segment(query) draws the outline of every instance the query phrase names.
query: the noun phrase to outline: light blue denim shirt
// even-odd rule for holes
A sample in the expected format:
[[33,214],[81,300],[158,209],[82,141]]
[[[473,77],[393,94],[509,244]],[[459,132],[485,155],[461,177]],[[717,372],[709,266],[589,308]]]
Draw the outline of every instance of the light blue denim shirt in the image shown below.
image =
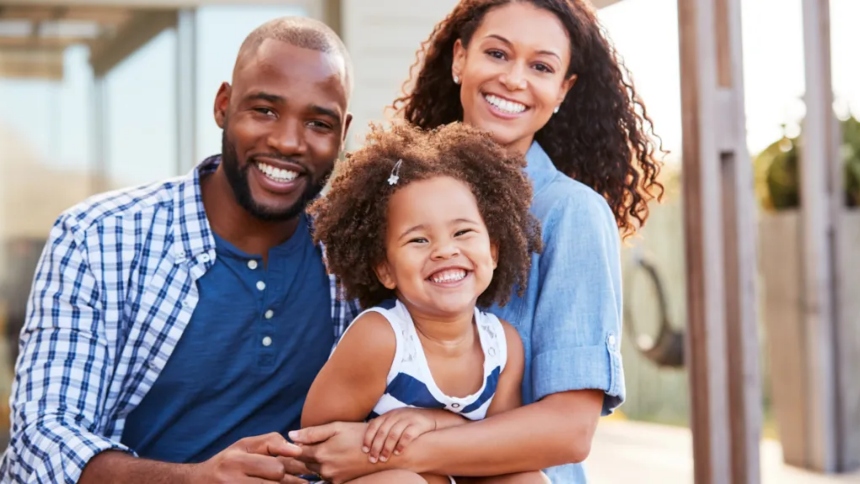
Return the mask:
[[[608,415],[624,401],[625,387],[620,349],[622,306],[620,256],[620,238],[613,214],[604,198],[590,188],[558,171],[539,144],[534,142],[527,153],[527,173],[534,186],[534,198],[531,210],[542,224],[543,254],[533,255],[527,290],[522,297],[516,296],[504,307],[492,307],[492,312],[514,325],[520,333],[525,349],[525,366],[523,382],[523,403],[529,404],[550,394],[572,390],[597,389],[605,392],[603,414]],[[578,484],[587,482],[583,465],[578,464],[555,467],[546,471],[553,483]]]

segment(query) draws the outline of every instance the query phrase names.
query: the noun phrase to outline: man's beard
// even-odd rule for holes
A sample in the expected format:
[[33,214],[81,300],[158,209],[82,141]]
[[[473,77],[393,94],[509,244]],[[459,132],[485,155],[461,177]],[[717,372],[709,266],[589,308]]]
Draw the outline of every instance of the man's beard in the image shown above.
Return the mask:
[[[230,186],[236,199],[240,206],[256,218],[266,221],[283,221],[292,219],[300,215],[306,207],[322,190],[330,173],[326,173],[318,180],[314,181],[307,169],[303,176],[309,177],[305,191],[302,195],[293,205],[281,210],[273,210],[258,203],[253,199],[248,180],[248,172],[255,163],[252,157],[244,166],[240,168],[237,152],[234,144],[227,139],[227,130],[225,125],[222,135],[222,157],[221,161]],[[273,154],[268,157],[285,159],[284,156]],[[288,159],[291,163],[296,163],[296,160]]]

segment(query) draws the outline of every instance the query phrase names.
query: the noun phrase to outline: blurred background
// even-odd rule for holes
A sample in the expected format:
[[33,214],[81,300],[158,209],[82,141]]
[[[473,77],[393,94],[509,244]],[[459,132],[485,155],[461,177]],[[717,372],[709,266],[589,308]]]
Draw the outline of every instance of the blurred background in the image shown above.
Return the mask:
[[[357,69],[350,147],[358,145],[369,121],[380,120],[405,81],[419,44],[454,5],[456,0],[260,0],[241,3],[222,0],[0,0],[0,335],[0,435],[8,435],[8,399],[17,341],[35,265],[53,221],[62,210],[95,193],[183,174],[203,158],[220,150],[220,133],[212,118],[212,104],[219,83],[230,78],[233,60],[244,37],[259,24],[281,15],[307,15],[324,20],[343,37]],[[667,150],[663,180],[668,189],[663,205],[654,205],[646,229],[624,248],[626,334],[623,350],[629,400],[601,430],[590,461],[596,483],[632,478],[639,482],[691,482],[688,377],[683,365],[683,332],[687,322],[681,189],[681,119],[677,0],[596,0],[600,18],[625,61]],[[742,14],[747,145],[756,177],[759,235],[759,303],[764,424],[762,467],[767,482],[814,482],[825,477],[785,466],[786,458],[803,434],[789,402],[804,392],[791,377],[800,371],[798,320],[797,300],[801,291],[798,230],[798,151],[804,114],[804,68],[801,0],[742,0]],[[855,293],[860,287],[860,99],[860,29],[860,0],[830,0],[833,107],[842,127],[846,210],[840,222],[853,250],[846,251],[844,288]],[[860,306],[845,296],[842,311],[853,319],[860,335]],[[830,478],[860,482],[860,476],[847,474]]]

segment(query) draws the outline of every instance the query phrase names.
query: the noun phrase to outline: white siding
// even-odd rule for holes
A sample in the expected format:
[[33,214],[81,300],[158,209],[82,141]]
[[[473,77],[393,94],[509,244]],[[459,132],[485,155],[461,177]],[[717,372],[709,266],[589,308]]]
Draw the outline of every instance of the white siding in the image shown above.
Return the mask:
[[427,39],[435,24],[444,18],[456,5],[457,0],[344,0],[341,5],[341,35],[351,54],[355,68],[355,83],[350,110],[354,116],[347,146],[352,149],[360,145],[367,131],[368,122],[383,122],[385,110],[401,92],[401,87],[408,77],[410,66],[414,63],[417,50],[423,41]]

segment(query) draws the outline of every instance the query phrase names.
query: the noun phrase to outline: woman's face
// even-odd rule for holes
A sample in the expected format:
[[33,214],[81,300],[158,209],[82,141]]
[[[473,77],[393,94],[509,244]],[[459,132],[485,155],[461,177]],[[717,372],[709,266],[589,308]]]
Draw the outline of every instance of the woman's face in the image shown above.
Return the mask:
[[459,39],[455,44],[452,74],[459,78],[461,87],[460,96],[464,114],[464,122],[490,132],[498,143],[525,153],[531,144],[536,132],[546,124],[575,81],[576,75],[565,78],[570,59],[570,40],[562,23],[553,13],[526,3],[514,2],[488,11],[466,47]]

